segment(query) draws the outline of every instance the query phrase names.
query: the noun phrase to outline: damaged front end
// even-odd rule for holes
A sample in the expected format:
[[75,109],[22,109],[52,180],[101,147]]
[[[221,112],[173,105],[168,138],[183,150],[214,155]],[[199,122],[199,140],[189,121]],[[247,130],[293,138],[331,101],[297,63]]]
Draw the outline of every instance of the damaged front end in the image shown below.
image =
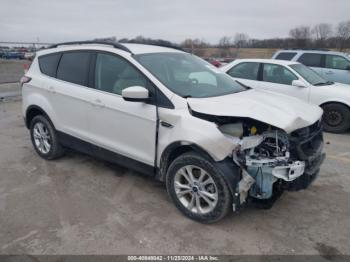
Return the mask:
[[[282,130],[276,128],[268,127],[260,134],[255,126],[249,127],[249,135],[241,123],[233,124],[219,126],[219,129],[234,140],[238,145],[232,153],[232,158],[235,164],[239,166],[241,171],[241,178],[236,189],[234,209],[251,202],[263,207],[271,207],[273,203],[284,190],[294,191],[304,189],[309,186],[316,177],[319,171],[320,166],[325,158],[323,151],[323,140],[322,129],[319,121],[311,126],[297,130],[289,134]],[[239,135],[240,131],[242,135],[238,142],[233,135]]]

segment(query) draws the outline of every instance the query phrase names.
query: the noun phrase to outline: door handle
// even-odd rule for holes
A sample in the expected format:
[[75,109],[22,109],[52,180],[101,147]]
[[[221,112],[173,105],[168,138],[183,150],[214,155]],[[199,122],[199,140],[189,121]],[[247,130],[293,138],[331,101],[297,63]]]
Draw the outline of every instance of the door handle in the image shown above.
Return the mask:
[[334,74],[334,72],[332,71],[326,71],[326,74]]
[[105,107],[105,106],[100,99],[96,99],[90,103],[93,105],[93,106],[102,108]]
[[54,87],[53,86],[49,86],[48,91],[52,93],[56,93],[56,91]]

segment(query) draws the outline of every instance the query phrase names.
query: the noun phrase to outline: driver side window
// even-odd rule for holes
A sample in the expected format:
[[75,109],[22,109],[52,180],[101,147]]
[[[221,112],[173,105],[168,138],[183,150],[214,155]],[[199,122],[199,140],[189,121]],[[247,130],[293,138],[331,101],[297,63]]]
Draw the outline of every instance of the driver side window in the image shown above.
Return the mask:
[[293,73],[283,66],[274,64],[264,64],[263,75],[263,81],[268,82],[279,84],[290,85],[292,85],[292,81],[298,79]]
[[326,55],[326,68],[344,70],[349,70],[350,68],[350,62],[344,58],[340,56],[332,55]]
[[135,68],[128,62],[124,59],[118,57],[114,55],[101,53],[97,54],[95,72],[95,88],[103,91],[116,94],[121,95],[123,89],[133,86],[141,86],[147,88],[147,79]]

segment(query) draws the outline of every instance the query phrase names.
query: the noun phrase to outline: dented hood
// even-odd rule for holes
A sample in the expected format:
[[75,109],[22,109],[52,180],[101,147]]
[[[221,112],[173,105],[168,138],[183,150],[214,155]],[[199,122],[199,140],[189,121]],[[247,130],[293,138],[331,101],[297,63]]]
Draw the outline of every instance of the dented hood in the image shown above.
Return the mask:
[[306,103],[299,99],[292,97],[267,91],[257,90],[255,89],[242,92],[217,97],[201,98],[188,98],[187,101],[192,110],[201,113],[218,116],[243,117],[254,119],[279,128],[284,130],[289,133],[297,129],[311,125],[320,119],[323,112],[320,107]]

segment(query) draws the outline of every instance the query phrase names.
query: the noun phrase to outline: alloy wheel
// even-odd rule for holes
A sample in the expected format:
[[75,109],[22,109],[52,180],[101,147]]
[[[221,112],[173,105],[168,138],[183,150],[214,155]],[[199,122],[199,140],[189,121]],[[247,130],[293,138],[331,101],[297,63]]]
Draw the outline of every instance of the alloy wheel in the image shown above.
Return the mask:
[[178,170],[175,176],[174,182],[175,192],[177,197],[184,207],[194,213],[200,214],[204,214],[213,211],[217,204],[218,200],[218,191],[215,183],[212,177],[203,169],[193,165],[186,165]]
[[51,137],[48,128],[41,122],[36,122],[33,128],[33,136],[35,145],[39,152],[43,154],[47,154],[50,152],[51,148]]

